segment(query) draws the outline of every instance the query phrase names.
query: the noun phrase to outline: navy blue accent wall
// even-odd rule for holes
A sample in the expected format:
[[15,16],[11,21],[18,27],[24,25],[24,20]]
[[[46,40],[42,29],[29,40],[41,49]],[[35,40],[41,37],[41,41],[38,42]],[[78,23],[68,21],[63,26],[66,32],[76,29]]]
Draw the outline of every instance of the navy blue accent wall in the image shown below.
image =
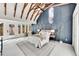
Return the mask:
[[48,19],[48,11],[47,9],[44,13],[43,11],[43,15],[42,13],[41,15],[38,19],[37,24],[32,26],[32,31],[36,32],[37,30],[37,28],[45,28],[49,27],[50,28],[51,27],[53,29],[57,29],[56,41],[57,40],[61,40],[68,43],[72,43],[72,18],[73,12],[75,8],[76,4],[67,4],[69,5],[65,5],[57,7],[54,8],[54,22],[51,26],[51,24],[49,24]]
[[51,25],[49,24],[48,19],[48,10],[47,10],[43,12],[39,18],[38,17],[37,24],[35,25],[33,25],[32,29],[35,33],[37,30],[37,28],[45,28]]

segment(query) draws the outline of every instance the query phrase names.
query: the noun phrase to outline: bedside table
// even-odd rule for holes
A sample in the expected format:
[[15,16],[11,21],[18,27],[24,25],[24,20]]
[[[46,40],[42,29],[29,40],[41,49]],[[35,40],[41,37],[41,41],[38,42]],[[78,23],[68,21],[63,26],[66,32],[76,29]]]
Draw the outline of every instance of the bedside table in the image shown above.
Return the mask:
[[55,33],[51,33],[49,37],[49,40],[56,40]]

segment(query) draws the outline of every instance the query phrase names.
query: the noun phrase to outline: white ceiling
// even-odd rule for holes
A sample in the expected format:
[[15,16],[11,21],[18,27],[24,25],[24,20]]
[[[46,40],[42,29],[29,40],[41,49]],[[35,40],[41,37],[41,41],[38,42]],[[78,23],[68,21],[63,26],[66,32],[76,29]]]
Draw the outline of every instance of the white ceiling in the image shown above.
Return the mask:
[[0,4],[0,17],[4,17],[4,4],[2,4],[4,3]]

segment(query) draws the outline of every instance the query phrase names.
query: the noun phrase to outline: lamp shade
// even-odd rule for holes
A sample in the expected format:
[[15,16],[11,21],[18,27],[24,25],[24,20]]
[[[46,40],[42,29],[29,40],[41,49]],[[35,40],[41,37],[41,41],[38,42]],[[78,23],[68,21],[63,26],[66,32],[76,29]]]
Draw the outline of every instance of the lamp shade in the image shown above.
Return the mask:
[[41,29],[37,29],[37,32],[41,31],[39,30]]
[[56,30],[52,30],[50,31],[54,33],[55,31]]

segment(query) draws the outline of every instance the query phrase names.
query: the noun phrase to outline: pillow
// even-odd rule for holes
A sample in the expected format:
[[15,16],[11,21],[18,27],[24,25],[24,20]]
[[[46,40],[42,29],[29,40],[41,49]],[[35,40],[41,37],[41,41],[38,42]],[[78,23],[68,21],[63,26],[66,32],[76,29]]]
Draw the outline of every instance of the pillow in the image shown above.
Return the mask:
[[31,36],[27,37],[27,41],[32,44],[36,47],[38,46],[40,41],[38,40],[42,40],[38,37],[37,38],[34,34],[34,36]]
[[47,34],[45,30],[43,30],[39,32],[39,35],[43,38],[41,39],[46,39],[46,34]]
[[43,39],[43,38],[40,34],[36,34],[35,36],[40,38],[41,42]]

